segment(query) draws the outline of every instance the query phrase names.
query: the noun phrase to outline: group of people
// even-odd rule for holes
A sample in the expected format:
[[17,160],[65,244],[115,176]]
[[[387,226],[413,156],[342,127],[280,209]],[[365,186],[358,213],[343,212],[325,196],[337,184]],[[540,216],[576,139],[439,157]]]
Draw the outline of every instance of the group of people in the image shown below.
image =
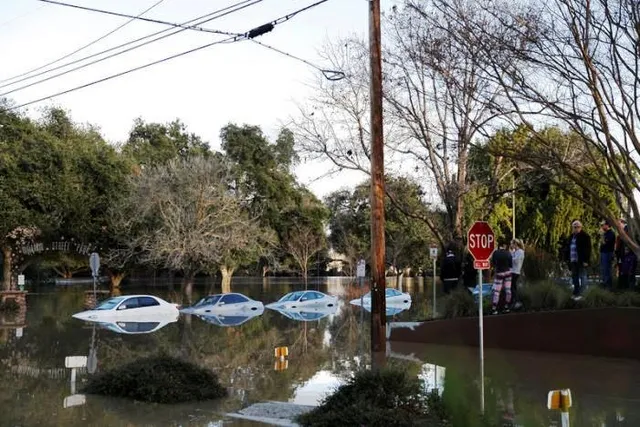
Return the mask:
[[[600,275],[602,286],[606,289],[613,289],[613,267],[615,262],[618,278],[618,289],[632,289],[635,285],[635,275],[638,261],[636,255],[620,236],[616,235],[609,222],[605,219],[601,222],[600,245]],[[573,299],[580,299],[582,290],[586,286],[588,279],[588,270],[591,260],[591,253],[592,243],[589,234],[583,230],[583,225],[578,219],[572,222],[572,233],[564,245],[563,255],[571,271],[573,288]],[[628,228],[625,219],[620,219],[619,227],[627,234]]]
[[[517,285],[522,272],[522,268],[525,257],[524,245],[521,239],[512,239],[510,244],[506,241],[501,241],[497,250],[493,253],[491,262],[495,271],[494,278],[492,303],[493,305],[492,312],[497,313],[502,291],[504,290],[505,299],[504,312],[509,312],[511,308],[517,301]],[[447,246],[441,268],[441,278],[445,294],[450,293],[458,284],[462,276],[466,285],[475,286],[476,273],[473,267],[473,262],[470,254],[466,260],[466,264],[463,272],[462,264],[456,254],[454,245]]]

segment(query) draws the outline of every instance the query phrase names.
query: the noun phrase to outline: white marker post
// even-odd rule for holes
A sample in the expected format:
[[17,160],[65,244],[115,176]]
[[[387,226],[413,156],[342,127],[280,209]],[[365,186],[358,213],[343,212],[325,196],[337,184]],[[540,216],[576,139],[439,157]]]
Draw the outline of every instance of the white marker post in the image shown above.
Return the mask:
[[432,318],[436,318],[436,265],[438,254],[438,247],[434,245],[431,245],[430,250],[430,256],[433,261],[433,301]]
[[469,230],[467,235],[469,251],[474,259],[474,268],[478,270],[479,326],[479,335],[481,390],[481,410],[484,414],[484,352],[483,329],[483,294],[482,271],[490,268],[490,264],[489,259],[495,248],[495,237],[492,229],[488,223],[480,221],[476,221]]
[[362,258],[358,261],[357,266],[357,270],[356,274],[360,289],[361,293],[361,308],[363,309],[364,306],[363,301],[363,296],[364,296],[362,292],[363,282],[365,277],[366,271],[366,261]]

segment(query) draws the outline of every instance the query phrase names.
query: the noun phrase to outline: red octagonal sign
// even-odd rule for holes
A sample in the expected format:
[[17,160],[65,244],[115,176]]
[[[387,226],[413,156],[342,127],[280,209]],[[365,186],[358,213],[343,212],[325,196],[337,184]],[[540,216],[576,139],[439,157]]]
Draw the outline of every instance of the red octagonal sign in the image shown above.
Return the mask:
[[495,237],[492,228],[487,222],[477,221],[471,227],[468,232],[467,241],[469,250],[475,261],[487,261],[492,254],[495,248]]

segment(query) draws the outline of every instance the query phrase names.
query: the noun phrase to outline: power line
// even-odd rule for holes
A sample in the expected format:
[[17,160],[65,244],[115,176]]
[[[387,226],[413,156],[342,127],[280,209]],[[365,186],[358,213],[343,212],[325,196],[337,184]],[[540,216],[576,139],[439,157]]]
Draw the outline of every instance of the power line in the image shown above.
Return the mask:
[[[21,90],[26,89],[90,66],[115,57],[147,45],[188,30],[185,28],[181,28],[140,44],[112,54],[78,66],[62,72],[10,90],[0,94],[0,98]],[[90,56],[53,68],[8,84],[1,85],[0,89],[8,86],[12,86],[22,81],[31,79],[35,77],[55,71],[108,52],[148,38],[172,30],[169,28],[138,39]],[[238,4],[222,9],[192,20],[193,21],[201,21],[200,24],[206,23],[238,11],[263,1],[265,0],[243,0]],[[216,16],[202,20],[205,17],[211,16],[212,14],[216,14]],[[227,10],[232,7],[236,8],[232,10]]]
[[157,2],[134,17],[110,31],[94,40],[67,54],[41,66],[6,79],[0,80],[0,83],[4,83],[13,80],[26,76],[49,66],[57,63],[99,42],[113,34],[137,19],[142,19],[141,16],[148,12],[166,0],[158,0]]
[[137,20],[154,23],[168,25],[185,29],[196,30],[218,34],[227,35],[236,35],[238,34],[223,31],[208,29],[196,26],[180,24],[176,24],[165,21],[137,16],[134,16],[117,12],[110,11],[77,5],[51,0],[36,0],[41,2],[53,4],[99,13],[106,14],[114,16],[130,18],[133,20]]
[[[75,5],[53,0],[37,0],[42,2],[64,6],[75,8],[88,11],[135,19],[143,21],[155,23],[181,28],[206,32],[229,35],[238,35],[230,33],[213,30],[193,25],[186,26],[181,24],[177,24],[165,21],[147,18],[142,18],[115,12]],[[327,80],[335,81],[343,79],[345,76],[343,72],[334,70],[324,69],[309,61],[264,43],[253,40],[256,43],[263,47],[303,63],[321,72]]]
[[241,34],[213,42],[155,61],[91,82],[60,92],[15,106],[10,107],[6,110],[14,110],[78,90],[119,77],[180,57],[205,49],[214,45],[252,39],[272,30],[275,26],[285,22],[291,19],[297,15],[328,1],[329,0],[319,0],[317,2],[276,19],[268,23]]
[[[171,33],[172,28],[167,28],[119,45],[78,59],[47,70],[42,71],[31,76],[25,77],[10,83],[0,84],[0,89],[28,80],[53,72],[104,54],[168,32],[170,33],[133,47],[116,53],[101,59],[67,71],[71,72],[94,64],[130,51],[154,42],[179,33],[187,29],[180,29]],[[229,6],[184,22],[183,24],[190,24],[194,22],[198,24],[203,24],[228,15],[259,3],[265,0],[243,0]],[[5,93],[6,94],[14,92],[51,79],[44,79],[29,85],[27,85]],[[64,75],[66,73],[62,73],[56,76]]]
[[32,9],[21,14],[8,19],[8,20],[1,22],[0,23],[0,27],[3,27],[10,24],[15,21],[32,14],[38,11],[46,6],[47,5],[40,5],[39,7]]

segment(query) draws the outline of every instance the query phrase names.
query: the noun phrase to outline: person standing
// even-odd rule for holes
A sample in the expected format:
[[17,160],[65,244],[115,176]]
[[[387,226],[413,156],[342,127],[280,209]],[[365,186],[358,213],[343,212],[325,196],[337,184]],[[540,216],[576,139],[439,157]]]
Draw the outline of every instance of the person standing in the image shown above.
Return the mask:
[[512,270],[511,281],[511,287],[512,299],[514,307],[517,303],[518,298],[518,294],[517,290],[518,280],[520,276],[525,256],[524,245],[523,241],[519,239],[513,239],[511,242]]
[[605,289],[611,289],[613,281],[612,272],[612,264],[613,264],[616,236],[607,219],[601,222],[601,227],[602,233],[601,233],[600,256],[600,266],[601,280],[602,284]]
[[[615,248],[614,253],[615,251],[616,263],[616,269],[618,273],[618,278],[620,281],[620,270],[623,260],[625,253],[625,249],[626,245],[623,239],[621,233],[616,236]],[[628,233],[628,227],[627,223],[625,219],[621,218],[619,221],[619,226],[623,229],[624,233]]]
[[565,258],[568,263],[572,274],[573,294],[573,299],[580,299],[581,288],[587,284],[587,269],[591,255],[591,238],[582,228],[582,224],[578,219],[572,222],[572,233],[566,245],[567,251]]
[[508,250],[506,242],[500,242],[499,248],[492,254],[492,262],[494,269],[494,280],[493,289],[492,310],[491,314],[498,314],[498,305],[500,300],[500,296],[503,286],[505,290],[505,308],[502,312],[507,313],[510,311],[509,307],[511,303],[511,271],[513,264],[512,256]]
[[618,286],[621,290],[626,290],[635,288],[635,274],[637,267],[638,260],[634,252],[625,244],[624,251],[624,255],[622,256],[622,260],[619,266],[618,274],[619,279]]
[[461,276],[461,263],[455,253],[453,244],[449,244],[446,250],[445,256],[442,262],[440,277],[443,283],[444,293],[448,294],[455,289]]

